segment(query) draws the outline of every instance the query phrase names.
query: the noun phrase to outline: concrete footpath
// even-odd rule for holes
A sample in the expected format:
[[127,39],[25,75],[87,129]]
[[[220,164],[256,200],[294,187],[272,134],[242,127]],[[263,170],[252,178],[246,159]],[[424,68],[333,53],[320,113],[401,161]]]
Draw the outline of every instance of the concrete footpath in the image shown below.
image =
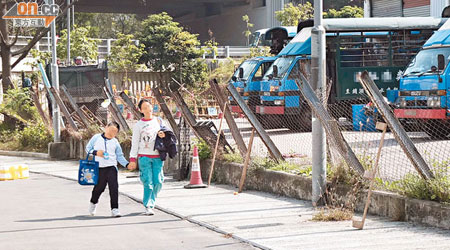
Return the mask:
[[[236,189],[222,185],[216,185],[203,189],[184,189],[183,186],[188,182],[175,182],[168,176],[158,199],[158,209],[224,234],[264,249],[412,249],[450,249],[450,231],[416,225],[405,222],[392,222],[385,218],[379,217],[369,217],[364,230],[356,230],[351,227],[351,221],[337,222],[315,222],[311,221],[314,210],[310,202],[280,197],[260,192],[248,191],[234,196]],[[42,173],[72,180],[76,180],[78,167],[78,161],[50,161],[42,159],[24,158],[18,158],[7,156],[0,156],[0,163],[5,164],[27,164],[33,172]],[[121,173],[119,179],[121,193],[137,201],[141,201],[142,195],[142,187],[134,173]],[[101,206],[109,206],[107,199],[103,199]],[[77,211],[78,214],[85,211]]]

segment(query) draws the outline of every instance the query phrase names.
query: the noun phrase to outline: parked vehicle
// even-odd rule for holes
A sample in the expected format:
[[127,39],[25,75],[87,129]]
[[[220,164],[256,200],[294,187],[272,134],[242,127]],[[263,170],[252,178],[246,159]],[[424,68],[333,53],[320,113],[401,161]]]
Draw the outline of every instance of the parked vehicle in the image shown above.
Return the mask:
[[293,26],[280,26],[267,29],[261,29],[256,31],[251,35],[250,46],[253,47],[264,46],[268,46],[271,48],[270,51],[271,54],[276,55],[294,38],[297,33],[297,27]]
[[450,19],[436,32],[429,38],[423,46],[421,51],[416,55],[400,78],[400,86],[398,91],[391,91],[388,96],[390,101],[395,104],[394,112],[396,117],[406,125],[410,125],[420,129],[425,132],[431,137],[437,139],[445,139],[450,133],[450,68],[447,66],[450,59]]
[[[358,80],[359,74],[366,69],[384,94],[389,90],[398,88],[397,74],[403,69],[435,30],[442,26],[446,19],[427,17],[420,18],[371,18],[357,19],[353,18],[333,19],[324,19],[324,25],[326,32],[326,56],[327,78],[329,93],[328,99],[329,107],[336,119],[343,117],[348,121],[352,121],[352,104],[367,103],[363,89]],[[264,76],[261,83],[260,104],[254,109],[263,122],[293,119],[298,122],[282,123],[291,130],[311,130],[311,112],[300,92],[295,81],[300,73],[309,77],[311,60],[311,33],[312,27],[306,27],[301,23],[302,28],[293,40],[279,53],[278,58]]]
[[[242,63],[235,72],[232,77],[230,84],[233,84],[237,90],[253,111],[255,106],[259,103],[259,98],[260,82],[265,73],[276,58],[277,57],[256,57],[247,60]],[[230,97],[231,105],[231,111],[238,113],[242,113],[239,107],[234,100]]]

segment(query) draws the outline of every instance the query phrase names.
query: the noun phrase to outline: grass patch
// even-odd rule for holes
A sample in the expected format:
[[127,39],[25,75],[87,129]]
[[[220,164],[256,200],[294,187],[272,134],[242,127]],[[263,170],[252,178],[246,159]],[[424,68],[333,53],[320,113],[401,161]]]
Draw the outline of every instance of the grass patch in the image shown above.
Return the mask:
[[313,215],[312,221],[346,221],[351,220],[353,216],[353,212],[349,209],[343,208],[321,208],[317,213]]
[[310,165],[300,165],[292,163],[286,161],[282,161],[278,163],[269,158],[266,158],[256,157],[252,159],[252,165],[256,165],[268,170],[287,172],[288,173],[310,177],[312,174],[312,166]]

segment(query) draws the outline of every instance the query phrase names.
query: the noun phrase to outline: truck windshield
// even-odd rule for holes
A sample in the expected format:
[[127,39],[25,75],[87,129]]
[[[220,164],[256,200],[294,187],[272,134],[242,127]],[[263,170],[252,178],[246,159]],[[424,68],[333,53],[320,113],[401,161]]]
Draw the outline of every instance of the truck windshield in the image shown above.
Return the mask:
[[437,68],[438,64],[438,58],[437,60],[439,54],[443,54],[446,59],[446,66],[448,62],[450,54],[450,48],[437,48],[435,49],[428,49],[420,51],[416,56],[411,62],[405,72],[403,76],[412,75],[416,75],[428,73],[438,73],[438,70],[432,70],[432,66]]
[[277,78],[281,78],[280,79],[284,77],[292,62],[295,58],[296,57],[279,57],[281,58],[276,59],[272,65],[267,71],[263,78],[263,80],[267,80],[269,79],[269,75],[273,75],[273,67],[275,64],[278,68],[278,74]]
[[260,39],[261,38],[263,37],[259,35],[261,35],[260,32],[255,32],[250,35],[250,41],[249,46],[253,47],[257,47]]
[[[239,67],[239,68],[243,68],[244,71],[243,78],[239,79],[242,80],[247,80],[249,76],[253,71],[257,65],[258,63],[258,61],[244,61]],[[239,70],[236,70],[236,71],[234,74],[235,77],[239,78]]]

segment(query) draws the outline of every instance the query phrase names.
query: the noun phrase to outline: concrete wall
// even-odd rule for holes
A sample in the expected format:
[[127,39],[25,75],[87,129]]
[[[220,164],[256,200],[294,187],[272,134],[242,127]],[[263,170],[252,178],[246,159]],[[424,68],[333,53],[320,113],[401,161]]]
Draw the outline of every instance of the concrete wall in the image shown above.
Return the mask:
[[204,15],[204,13],[199,13],[195,16],[183,17],[184,18],[174,19],[179,22],[191,32],[199,34],[199,38],[202,42],[209,39],[208,30],[211,30],[219,45],[240,46],[246,45],[246,38],[243,33],[246,29],[246,25],[244,21],[242,21],[242,16],[249,15],[250,23],[254,23],[254,27],[250,29],[252,32],[261,29],[279,25],[279,22],[274,21],[274,11],[279,10],[281,5],[272,5],[278,1],[270,0],[266,0],[266,6],[262,7],[258,7],[256,4],[257,0],[251,0],[249,5],[224,9],[222,14],[208,17],[196,17]]

